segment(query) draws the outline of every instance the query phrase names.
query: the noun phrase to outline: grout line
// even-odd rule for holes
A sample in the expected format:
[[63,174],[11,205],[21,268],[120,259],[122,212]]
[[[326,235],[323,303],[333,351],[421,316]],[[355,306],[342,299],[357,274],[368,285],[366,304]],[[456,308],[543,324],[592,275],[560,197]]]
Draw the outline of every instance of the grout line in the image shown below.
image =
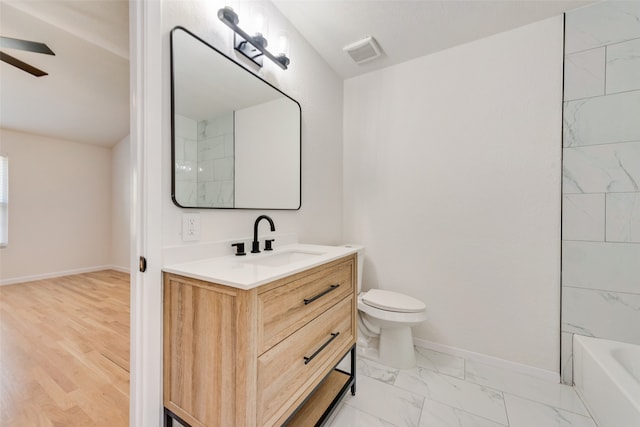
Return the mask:
[[596,240],[589,240],[569,239],[562,239],[562,242],[574,242],[595,243],[607,244],[624,245],[639,245],[640,243],[640,242],[618,241]]
[[572,196],[591,195],[596,195],[617,194],[635,194],[640,193],[640,191],[628,191],[612,192],[595,191],[591,192],[571,193],[564,193],[561,195],[566,196]]
[[607,60],[608,46],[604,45],[604,73],[603,90],[604,96],[606,96],[610,95],[607,91]]
[[[600,95],[596,95],[579,98],[563,100],[563,105],[569,103],[591,100],[598,98],[610,97],[621,94],[626,94],[636,92],[640,92],[640,88],[636,88],[632,89],[629,89],[617,92],[607,93]],[[606,85],[606,80],[605,83]]]
[[604,222],[603,226],[604,228],[603,232],[604,238],[604,242],[608,243],[607,232],[607,193],[604,193],[604,204],[603,202],[604,208],[604,214],[603,212]]
[[[609,290],[605,289],[593,288],[589,288],[572,285],[565,285],[561,286],[564,288],[568,288],[584,290],[598,292],[602,292],[620,294],[629,295],[640,296],[640,292],[638,293],[631,292],[625,291]],[[560,331],[563,332],[569,332],[567,331]]]
[[509,394],[503,392],[502,395],[504,405],[505,415],[505,416],[507,420],[507,426],[511,426],[511,423],[509,417],[509,412],[507,406],[507,402],[505,396],[505,394]]
[[563,146],[563,150],[566,149],[575,149],[592,147],[597,146],[606,146],[618,144],[640,143],[640,140],[634,140],[617,141],[607,142],[602,142],[594,144],[585,144],[579,145]]
[[462,358],[463,362],[463,380],[466,381],[467,379],[467,362],[466,358]]
[[579,53],[581,53],[612,45],[622,44],[623,43],[640,39],[640,37],[633,37],[611,42],[587,48],[566,53],[567,56]]

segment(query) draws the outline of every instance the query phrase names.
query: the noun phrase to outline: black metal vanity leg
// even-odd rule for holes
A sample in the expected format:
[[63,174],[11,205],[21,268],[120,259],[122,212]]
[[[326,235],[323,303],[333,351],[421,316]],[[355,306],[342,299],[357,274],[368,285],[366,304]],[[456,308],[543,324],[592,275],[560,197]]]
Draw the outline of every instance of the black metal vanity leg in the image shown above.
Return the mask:
[[356,392],[356,345],[354,345],[351,350],[351,374],[353,378],[353,381],[351,387],[351,392],[352,396],[355,396]]
[[182,419],[171,411],[165,407],[164,410],[164,427],[171,427],[174,425],[174,421],[178,421],[180,425],[184,427],[191,427],[191,425]]

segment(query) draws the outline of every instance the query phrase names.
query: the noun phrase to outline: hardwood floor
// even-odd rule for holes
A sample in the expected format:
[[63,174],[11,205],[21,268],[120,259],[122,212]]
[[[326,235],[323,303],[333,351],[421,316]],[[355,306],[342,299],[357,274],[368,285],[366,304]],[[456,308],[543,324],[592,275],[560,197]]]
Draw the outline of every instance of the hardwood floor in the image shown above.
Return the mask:
[[129,400],[129,275],[111,270],[56,278],[0,287],[0,426],[35,426],[128,426]]

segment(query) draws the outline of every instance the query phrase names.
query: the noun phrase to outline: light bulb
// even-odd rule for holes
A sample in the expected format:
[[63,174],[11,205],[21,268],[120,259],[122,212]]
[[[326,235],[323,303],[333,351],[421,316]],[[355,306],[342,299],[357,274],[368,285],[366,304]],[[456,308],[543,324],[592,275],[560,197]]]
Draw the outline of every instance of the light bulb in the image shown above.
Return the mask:
[[275,51],[277,55],[283,55],[289,58],[290,54],[290,44],[287,32],[281,29],[278,33],[275,45]]
[[263,37],[267,37],[268,29],[268,20],[265,13],[263,6],[258,4],[253,4],[249,9],[248,19],[250,27],[248,29],[250,33],[263,35]]

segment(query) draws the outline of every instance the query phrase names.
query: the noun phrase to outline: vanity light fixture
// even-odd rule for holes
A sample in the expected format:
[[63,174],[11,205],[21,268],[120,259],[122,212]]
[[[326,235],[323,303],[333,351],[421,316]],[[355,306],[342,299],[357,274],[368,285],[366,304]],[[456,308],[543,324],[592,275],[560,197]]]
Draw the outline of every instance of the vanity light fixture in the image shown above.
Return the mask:
[[266,56],[284,70],[288,68],[290,60],[285,53],[281,53],[276,56],[266,49],[268,44],[267,40],[261,33],[257,33],[252,37],[238,26],[239,20],[237,13],[230,6],[226,6],[218,11],[218,18],[226,25],[234,31],[234,48],[243,55],[256,64],[261,67],[263,66],[263,56]]

